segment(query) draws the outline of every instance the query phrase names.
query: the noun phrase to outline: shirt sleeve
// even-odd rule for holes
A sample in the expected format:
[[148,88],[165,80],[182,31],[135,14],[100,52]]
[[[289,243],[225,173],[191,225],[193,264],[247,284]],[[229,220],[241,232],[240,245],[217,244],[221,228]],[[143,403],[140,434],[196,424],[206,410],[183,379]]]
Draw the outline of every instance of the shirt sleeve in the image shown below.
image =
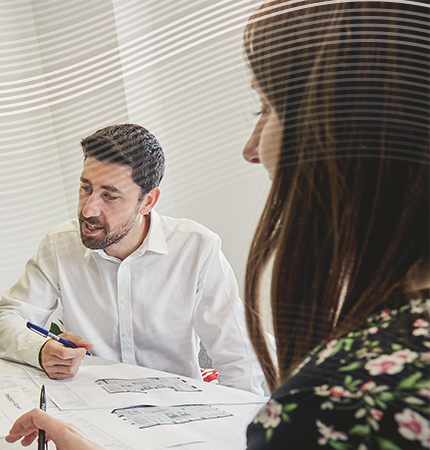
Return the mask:
[[7,359],[40,367],[38,359],[39,350],[45,341],[44,337],[38,335],[27,328],[25,323],[29,321],[44,326],[49,317],[56,307],[60,296],[53,247],[48,234],[42,241],[36,253],[27,263],[23,274],[16,284],[7,291],[0,300],[0,358]]
[[213,244],[207,249],[207,256],[203,261],[200,273],[198,287],[198,300],[194,316],[194,327],[213,362],[214,368],[219,371],[218,379],[220,384],[249,391],[259,395],[263,395],[262,383],[265,378],[249,339],[245,321],[244,306],[239,296],[237,283],[232,269],[221,250],[221,242],[218,237]]

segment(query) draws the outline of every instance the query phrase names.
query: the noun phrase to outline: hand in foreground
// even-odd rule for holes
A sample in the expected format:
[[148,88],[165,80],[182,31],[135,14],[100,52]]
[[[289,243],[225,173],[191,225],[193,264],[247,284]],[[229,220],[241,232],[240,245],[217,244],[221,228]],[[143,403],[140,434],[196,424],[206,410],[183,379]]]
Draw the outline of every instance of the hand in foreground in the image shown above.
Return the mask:
[[53,417],[39,409],[33,409],[16,420],[14,424],[5,439],[8,443],[13,443],[23,438],[21,442],[23,446],[28,446],[37,438],[38,434],[39,428],[45,430],[47,434],[47,439],[52,440],[56,445],[57,450],[106,450],[94,442],[86,435],[73,425],[67,424],[60,420]]
[[61,337],[74,343],[79,348],[72,348],[66,347],[62,344],[50,338],[44,345],[41,350],[40,361],[44,370],[45,370],[49,377],[55,379],[65,379],[74,377],[78,372],[81,362],[84,357],[87,350],[93,347],[93,344],[88,343],[82,338],[70,332],[65,332],[60,335]]

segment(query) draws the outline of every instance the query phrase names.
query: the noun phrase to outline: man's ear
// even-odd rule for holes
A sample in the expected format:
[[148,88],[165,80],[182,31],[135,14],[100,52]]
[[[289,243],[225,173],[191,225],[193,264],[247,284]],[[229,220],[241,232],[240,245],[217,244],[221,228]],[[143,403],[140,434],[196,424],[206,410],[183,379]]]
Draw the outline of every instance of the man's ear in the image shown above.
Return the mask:
[[139,211],[140,214],[145,215],[149,213],[153,208],[157,202],[160,195],[160,191],[159,187],[155,187],[145,195],[141,203]]

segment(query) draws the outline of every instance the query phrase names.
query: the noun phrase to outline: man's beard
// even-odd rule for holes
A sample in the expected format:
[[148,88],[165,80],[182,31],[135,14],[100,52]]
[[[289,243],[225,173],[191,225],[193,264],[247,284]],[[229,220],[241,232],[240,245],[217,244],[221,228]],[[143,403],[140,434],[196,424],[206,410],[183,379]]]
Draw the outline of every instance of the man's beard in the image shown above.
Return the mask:
[[[134,225],[138,217],[139,204],[137,206],[135,212],[129,216],[127,220],[118,227],[111,231],[108,224],[103,220],[98,220],[97,218],[91,217],[86,219],[83,217],[82,210],[79,214],[80,234],[83,245],[90,249],[104,249],[112,245],[117,243],[126,236],[127,236]],[[84,234],[82,229],[84,222],[102,228],[104,232],[101,236],[88,236]]]

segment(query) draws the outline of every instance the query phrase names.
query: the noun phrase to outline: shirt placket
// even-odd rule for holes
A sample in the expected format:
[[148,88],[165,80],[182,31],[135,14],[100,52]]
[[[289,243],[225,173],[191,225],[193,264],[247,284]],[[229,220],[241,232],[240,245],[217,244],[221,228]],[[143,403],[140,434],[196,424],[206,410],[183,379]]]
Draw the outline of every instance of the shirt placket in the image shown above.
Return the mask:
[[132,321],[131,288],[131,273],[130,268],[131,260],[127,258],[128,259],[123,260],[119,266],[117,278],[117,294],[118,304],[119,326],[119,334],[122,362],[129,364],[136,364],[134,345]]

